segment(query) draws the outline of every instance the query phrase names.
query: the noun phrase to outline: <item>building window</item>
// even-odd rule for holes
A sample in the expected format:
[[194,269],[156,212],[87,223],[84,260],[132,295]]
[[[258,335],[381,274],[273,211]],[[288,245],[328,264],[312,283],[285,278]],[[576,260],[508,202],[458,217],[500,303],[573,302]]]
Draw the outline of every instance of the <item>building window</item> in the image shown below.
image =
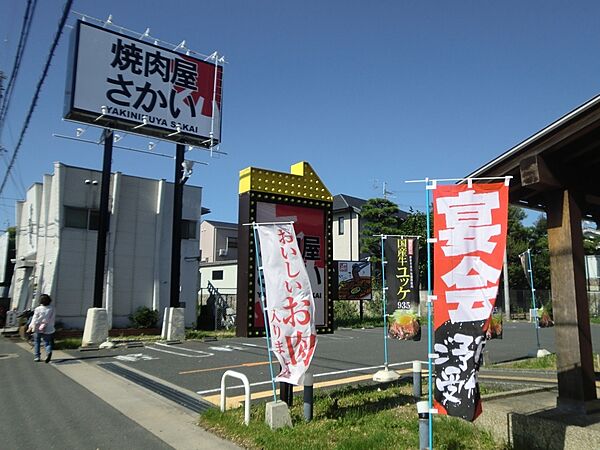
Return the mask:
[[187,220],[183,219],[181,222],[181,239],[196,239],[197,235],[196,231],[197,227],[197,222],[192,220]]
[[238,248],[238,244],[237,237],[227,237],[227,249],[236,249]]
[[93,230],[99,230],[99,212],[98,210],[65,206],[65,227]]
[[339,217],[338,220],[338,233],[339,235],[343,235],[345,231],[345,221],[344,217]]
[[223,270],[213,270],[212,273],[212,280],[223,280]]

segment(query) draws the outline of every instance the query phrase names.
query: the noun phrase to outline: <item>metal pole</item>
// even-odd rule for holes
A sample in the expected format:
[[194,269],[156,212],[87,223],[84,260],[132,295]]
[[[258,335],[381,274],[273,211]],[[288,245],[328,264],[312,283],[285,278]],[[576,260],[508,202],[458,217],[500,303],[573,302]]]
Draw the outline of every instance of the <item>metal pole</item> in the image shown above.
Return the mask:
[[110,179],[112,159],[113,143],[113,131],[109,129],[105,129],[103,134],[104,144],[103,163],[101,183],[100,202],[99,221],[97,242],[94,285],[93,308],[102,308],[103,304],[103,294],[107,236],[109,228],[110,217],[109,204]]
[[171,264],[170,289],[170,307],[179,307],[180,295],[180,276],[181,254],[181,221],[182,217],[183,177],[183,168],[182,164],[184,160],[185,145],[177,143],[176,146],[175,171],[174,180],[173,215],[172,222],[172,241]]
[[433,448],[433,427],[431,410],[432,408],[433,391],[432,386],[433,381],[432,372],[432,328],[433,330],[431,303],[432,287],[431,264],[431,242],[430,205],[428,180],[426,178],[426,215],[427,237],[427,264],[428,296],[427,306],[428,324],[428,412],[427,416],[429,437],[428,442],[430,448]]
[[507,253],[505,250],[503,265],[503,274],[504,274],[503,278],[504,298],[504,312],[506,321],[510,321],[510,308],[509,277],[508,270]]
[[387,289],[385,281],[385,267],[384,246],[384,242],[386,237],[383,234],[381,237],[381,260],[382,282],[382,290],[383,312],[383,322],[384,344],[384,369],[388,371],[388,355],[387,340],[388,336],[387,323],[387,311],[386,306],[387,300],[386,291]]
[[280,400],[286,403],[289,407],[293,407],[293,385],[289,383],[279,381],[280,387]]
[[412,361],[413,381],[413,395],[415,399],[420,399],[422,394],[421,377],[421,371],[422,369],[420,361]]
[[273,394],[273,398],[274,402],[277,402],[276,386],[275,381],[275,376],[273,371],[270,336],[269,326],[266,308],[266,304],[265,299],[262,280],[262,275],[263,271],[262,267],[262,263],[259,250],[259,239],[257,231],[257,224],[253,224],[253,231],[255,246],[255,260],[257,265],[259,281],[258,282],[260,293],[260,299],[263,315],[266,336],[268,357]]
[[304,388],[303,392],[304,410],[304,419],[308,422],[312,420],[313,416],[313,376],[310,372],[306,372],[304,378],[304,382],[303,384]]
[[424,401],[420,402],[417,402],[417,407],[419,427],[419,449],[421,450],[430,449],[430,436],[429,419],[431,415],[427,409],[428,402]]
[[538,351],[540,349],[539,332],[537,312],[535,293],[531,257],[530,249],[527,249],[528,263],[528,268],[532,298],[532,307],[533,321],[536,332],[536,337],[537,347]]

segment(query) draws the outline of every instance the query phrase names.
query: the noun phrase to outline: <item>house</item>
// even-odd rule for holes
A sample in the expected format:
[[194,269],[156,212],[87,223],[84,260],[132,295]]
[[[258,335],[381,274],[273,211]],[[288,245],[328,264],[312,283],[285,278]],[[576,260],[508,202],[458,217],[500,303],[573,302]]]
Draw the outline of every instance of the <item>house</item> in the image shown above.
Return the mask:
[[333,256],[334,260],[352,260],[356,261],[360,259],[360,232],[362,228],[361,210],[366,200],[344,194],[339,194],[334,196],[333,207]]
[[211,263],[215,262],[224,261],[237,260],[238,223],[223,222],[211,220],[205,220],[201,223],[200,232],[200,245],[202,252],[202,262],[207,262]]
[[[100,187],[101,171],[54,163],[54,173],[43,177],[43,182],[34,184],[27,192],[26,199],[16,204],[16,262],[11,287],[11,309],[23,310],[35,306],[42,292],[51,295],[56,306],[57,320],[67,327],[83,328],[88,308],[92,307],[97,233],[99,221]],[[124,327],[129,325],[129,315],[142,305],[162,312],[170,304],[170,273],[173,184],[165,181],[131,176],[118,172],[111,175],[110,192],[110,224],[108,233],[104,296],[103,303],[108,310],[109,326]],[[185,184],[183,192],[180,299],[184,305],[186,326],[193,326],[196,321],[199,245],[198,223],[201,217],[201,188]]]
[[[363,199],[344,194],[339,194],[334,196],[333,207],[333,260],[348,260],[357,261],[364,258],[365,255],[360,252],[360,237],[363,227],[362,208],[367,201]],[[405,219],[408,215],[406,211],[399,210],[398,215],[401,219]]]

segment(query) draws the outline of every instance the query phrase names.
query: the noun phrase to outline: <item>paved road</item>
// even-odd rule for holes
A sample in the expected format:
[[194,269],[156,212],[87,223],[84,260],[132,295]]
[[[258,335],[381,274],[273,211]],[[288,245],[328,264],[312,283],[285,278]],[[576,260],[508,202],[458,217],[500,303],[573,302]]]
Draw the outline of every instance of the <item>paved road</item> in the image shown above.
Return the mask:
[[5,338],[0,338],[0,448],[7,449],[153,449],[168,449],[172,448],[140,426],[55,369],[52,364],[34,363],[32,354]]
[[[252,386],[253,393],[270,390],[270,381],[268,359],[264,339],[233,338],[210,342],[188,341],[180,345],[168,345],[157,343],[146,344],[143,348],[121,348],[96,352],[71,352],[72,355],[102,364],[104,362],[117,362],[133,369],[197,393],[214,402],[218,397],[221,376],[225,370],[232,369],[240,371],[247,375]],[[318,346],[311,366],[316,382],[339,383],[366,380],[381,367],[383,360],[383,332],[381,328],[361,330],[339,330],[333,335],[319,335]],[[507,323],[505,327],[505,336],[503,340],[491,340],[486,348],[488,362],[499,362],[527,357],[535,353],[536,347],[535,331],[530,323]],[[427,353],[427,343],[424,339],[419,342],[389,341],[389,362],[392,369],[409,369],[413,360],[425,361]],[[555,348],[553,328],[539,330],[541,347],[553,352]],[[595,349],[600,350],[600,326],[592,325],[592,332]],[[236,395],[242,392],[236,389],[231,393]]]

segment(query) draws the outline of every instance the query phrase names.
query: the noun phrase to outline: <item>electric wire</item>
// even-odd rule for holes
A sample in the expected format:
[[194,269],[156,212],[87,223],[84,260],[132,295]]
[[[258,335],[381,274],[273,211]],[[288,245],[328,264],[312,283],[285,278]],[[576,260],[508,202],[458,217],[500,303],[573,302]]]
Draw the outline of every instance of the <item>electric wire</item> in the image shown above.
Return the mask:
[[[15,177],[11,173],[11,178],[15,186],[19,192],[17,193],[24,198],[26,195],[27,190],[23,181],[21,170],[20,170],[18,165],[15,165],[16,174],[18,178],[19,184],[16,183]],[[9,121],[7,121],[6,124],[12,146],[15,142],[15,139],[13,131]],[[2,152],[3,159],[6,161],[6,153]],[[7,167],[8,165],[7,161],[6,163]]]
[[0,108],[0,136],[1,136],[7,114],[14,89],[15,84],[19,71],[26,44],[27,43],[35,10],[37,5],[37,0],[28,0],[20,36],[13,66],[4,94]]
[[23,141],[24,137],[37,103],[41,89],[46,77],[57,46],[61,36],[72,6],[73,0],[67,0],[64,7],[57,31],[52,44],[40,79],[38,83],[28,112],[16,146],[11,157],[10,161],[0,187],[0,195],[3,191],[10,173],[15,163],[16,158]]

